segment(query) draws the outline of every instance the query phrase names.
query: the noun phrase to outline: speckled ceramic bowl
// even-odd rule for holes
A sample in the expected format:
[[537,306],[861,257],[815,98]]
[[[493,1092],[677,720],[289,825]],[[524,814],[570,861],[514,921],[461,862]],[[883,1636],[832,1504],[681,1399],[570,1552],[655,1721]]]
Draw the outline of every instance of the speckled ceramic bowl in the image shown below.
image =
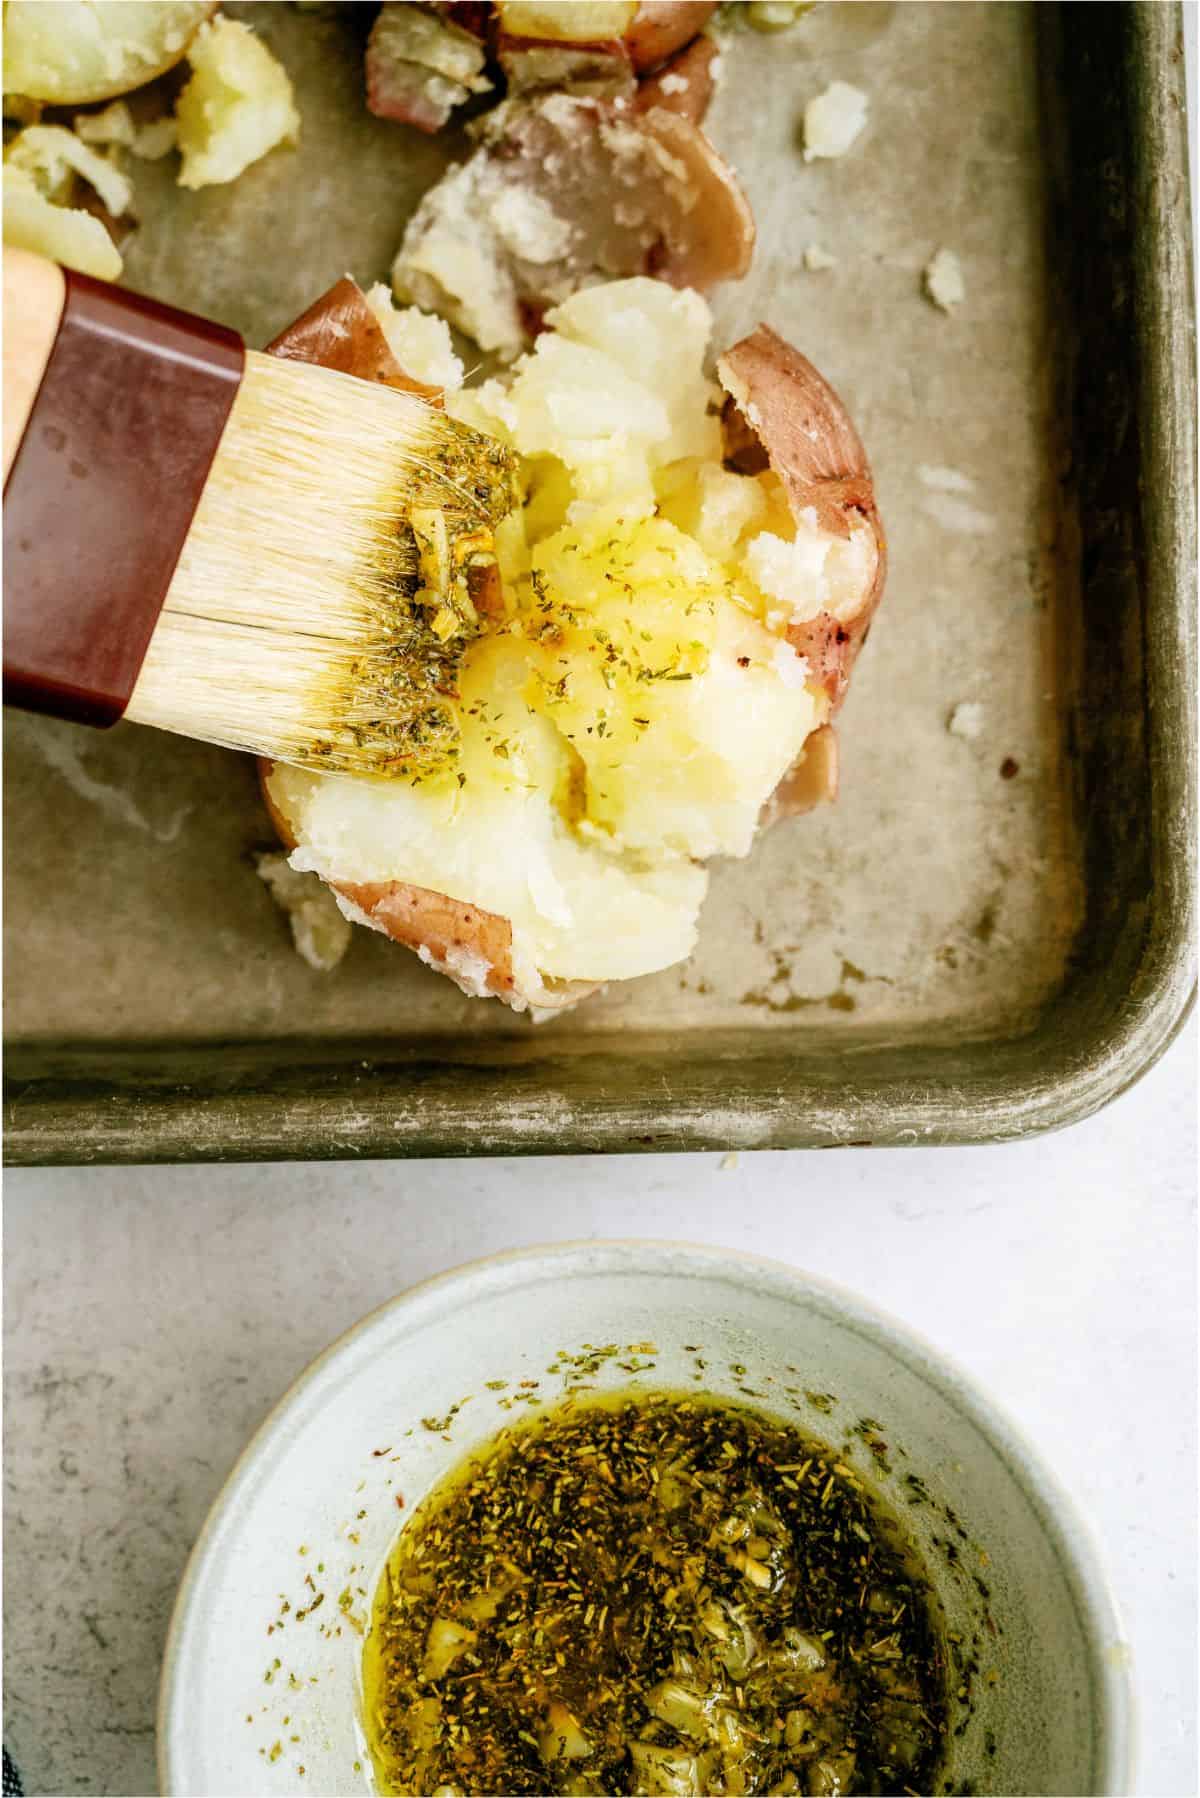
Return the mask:
[[[709,1390],[734,1396],[747,1385],[869,1475],[910,1521],[949,1625],[975,1666],[968,1702],[956,1702],[943,1787],[992,1794],[1119,1794],[1130,1790],[1132,1743],[1130,1683],[1116,1615],[1087,1531],[1053,1480],[989,1400],[925,1342],[849,1293],[796,1270],[729,1252],[658,1243],[602,1243],[531,1249],[483,1261],[422,1284],[372,1314],[335,1344],[297,1381],[247,1448],[212,1511],[182,1582],[167,1645],[159,1708],[160,1789],[167,1795],[354,1794],[372,1789],[359,1717],[360,1633],[379,1571],[401,1520],[450,1464],[512,1417],[514,1394],[553,1399],[562,1382],[546,1370],[557,1351],[610,1343],[655,1345],[655,1354],[605,1361],[597,1380],[604,1388],[690,1386],[694,1364],[684,1345],[702,1347]],[[853,1426],[865,1416],[882,1424],[891,1473],[881,1473]],[[918,1475],[928,1499],[915,1504],[910,1474]]]

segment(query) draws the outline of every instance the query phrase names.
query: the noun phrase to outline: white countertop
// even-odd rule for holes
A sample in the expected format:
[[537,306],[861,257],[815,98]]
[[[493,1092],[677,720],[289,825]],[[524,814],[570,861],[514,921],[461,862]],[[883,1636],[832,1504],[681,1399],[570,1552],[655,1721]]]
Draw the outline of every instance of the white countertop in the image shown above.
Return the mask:
[[1158,1798],[1196,1794],[1196,1027],[1194,1022],[1156,1070],[1104,1113],[1060,1135],[998,1148],[744,1155],[730,1168],[718,1156],[23,1172],[6,1178],[6,1313],[5,1736],[32,1793],[148,1794],[154,1790],[153,1715],[159,1658],[176,1582],[205,1513],[240,1447],[294,1375],[343,1328],[409,1283],[468,1258],[538,1240],[627,1235],[703,1240],[773,1255],[845,1282],[918,1327],[972,1370],[1007,1407],[1093,1520],[1128,1629],[1142,1718],[1138,1792]]

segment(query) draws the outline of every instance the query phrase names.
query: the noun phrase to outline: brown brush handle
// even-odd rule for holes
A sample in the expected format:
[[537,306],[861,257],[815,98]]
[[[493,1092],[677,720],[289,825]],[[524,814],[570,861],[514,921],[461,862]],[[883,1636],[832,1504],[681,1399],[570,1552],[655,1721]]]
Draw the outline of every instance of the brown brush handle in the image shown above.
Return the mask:
[[117,721],[129,701],[242,377],[245,349],[235,333],[83,275],[57,269],[24,252],[4,251],[5,419],[3,694],[5,702],[101,726]]

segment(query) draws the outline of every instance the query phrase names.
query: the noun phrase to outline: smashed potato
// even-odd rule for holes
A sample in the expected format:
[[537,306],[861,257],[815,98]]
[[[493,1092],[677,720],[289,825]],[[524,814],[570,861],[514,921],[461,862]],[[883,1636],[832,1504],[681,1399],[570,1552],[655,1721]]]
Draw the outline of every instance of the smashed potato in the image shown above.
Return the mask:
[[301,122],[289,78],[280,63],[246,25],[220,17],[202,28],[187,53],[193,72],[177,103],[178,145],[183,159],[178,182],[187,189],[232,181],[277,145],[296,143]]
[[[638,278],[587,289],[552,311],[534,349],[504,378],[446,396],[452,413],[508,441],[521,454],[523,505],[496,529],[502,596],[485,632],[464,647],[456,688],[457,744],[443,767],[418,779],[338,779],[277,766],[264,784],[294,869],[319,873],[349,916],[406,944],[472,994],[500,996],[517,1009],[563,1006],[605,982],[660,970],[690,953],[707,882],[706,857],[746,854],[762,819],[831,797],[837,778],[831,719],[882,584],[883,548],[865,456],[839,401],[808,363],[771,334],[756,333],[721,360],[726,400],[704,371],[711,320],[700,295]],[[824,663],[825,636],[838,641],[836,671]],[[800,642],[822,651],[812,667]]]
[[391,274],[396,297],[444,315],[482,346],[510,360],[535,334],[548,307],[560,304],[582,287],[626,275],[652,274],[676,287],[708,288],[748,271],[754,239],[754,218],[732,172],[690,119],[657,107],[636,115],[610,101],[555,94],[507,103],[484,120],[476,152],[426,193],[408,225]]

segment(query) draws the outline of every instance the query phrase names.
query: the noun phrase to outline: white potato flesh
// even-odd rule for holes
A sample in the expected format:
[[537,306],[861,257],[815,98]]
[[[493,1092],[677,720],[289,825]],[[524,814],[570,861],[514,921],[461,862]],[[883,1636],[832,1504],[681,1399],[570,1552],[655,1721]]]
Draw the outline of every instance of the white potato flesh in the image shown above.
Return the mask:
[[55,104],[82,104],[104,99],[139,87],[175,65],[184,55],[197,30],[216,7],[213,0],[69,0],[9,0],[4,9],[3,91]]
[[859,608],[863,594],[871,584],[877,555],[873,532],[865,521],[852,528],[847,539],[835,538],[818,527],[815,512],[807,511],[795,520],[794,535],[789,539],[766,530],[750,539],[743,558],[747,572],[762,593],[785,609],[783,615],[787,623],[798,623],[813,619],[823,610],[842,620]]
[[592,507],[622,502],[630,514],[654,510],[654,472],[686,457],[720,460],[720,429],[711,405],[716,389],[702,371],[711,324],[709,309],[700,295],[641,277],[585,290],[547,314],[547,329],[509,378],[486,383],[475,400],[465,393],[455,410],[480,428],[505,436],[525,456],[553,455],[571,473],[575,490],[574,519]]
[[455,392],[461,387],[464,377],[463,364],[455,353],[449,328],[442,318],[414,307],[400,308],[395,306],[389,288],[377,282],[366,292],[366,299],[382,330],[392,353],[406,374],[414,380],[447,393]]
[[123,259],[100,221],[85,211],[56,205],[46,198],[26,170],[6,165],[3,174],[3,243],[40,255],[68,267],[103,280],[116,280],[122,272]]
[[622,39],[637,9],[636,0],[497,0],[496,9],[503,32],[511,37],[584,42],[597,42]]
[[193,73],[177,102],[176,115],[182,161],[179,182],[186,189],[230,182],[279,144],[297,142],[300,124],[291,83],[282,65],[246,25],[221,17],[200,30],[188,55]]
[[793,651],[743,606],[725,571],[669,521],[600,512],[579,527],[565,526],[534,549],[531,560],[562,640],[529,644],[526,655],[544,691],[547,714],[581,757],[587,774],[585,822],[599,841],[652,858],[747,854],[762,805],[824,716],[819,701],[805,690],[805,668]]
[[136,122],[127,103],[119,99],[113,101],[100,112],[78,114],[72,123],[77,137],[91,145],[112,145],[130,149],[135,156],[145,160],[158,160],[177,147],[178,133],[177,122],[172,117],[159,117],[141,125]]
[[481,708],[465,731],[458,769],[420,785],[319,776],[279,766],[270,777],[270,792],[298,839],[291,866],[313,870],[342,885],[395,880],[439,892],[510,920],[513,971],[519,991],[536,991],[539,977],[603,981],[666,967],[690,953],[707,880],[703,870],[683,860],[649,871],[596,849],[566,821],[557,800],[571,773],[567,747],[552,725],[530,708],[522,695],[529,675],[517,643],[502,637],[483,642],[462,685],[464,711]]
[[116,218],[124,214],[132,203],[132,188],[126,176],[109,160],[71,131],[61,126],[29,125],[17,135],[4,151],[4,165],[25,170],[46,198],[56,204],[68,203],[75,175],[80,175],[93,188],[108,212]]

